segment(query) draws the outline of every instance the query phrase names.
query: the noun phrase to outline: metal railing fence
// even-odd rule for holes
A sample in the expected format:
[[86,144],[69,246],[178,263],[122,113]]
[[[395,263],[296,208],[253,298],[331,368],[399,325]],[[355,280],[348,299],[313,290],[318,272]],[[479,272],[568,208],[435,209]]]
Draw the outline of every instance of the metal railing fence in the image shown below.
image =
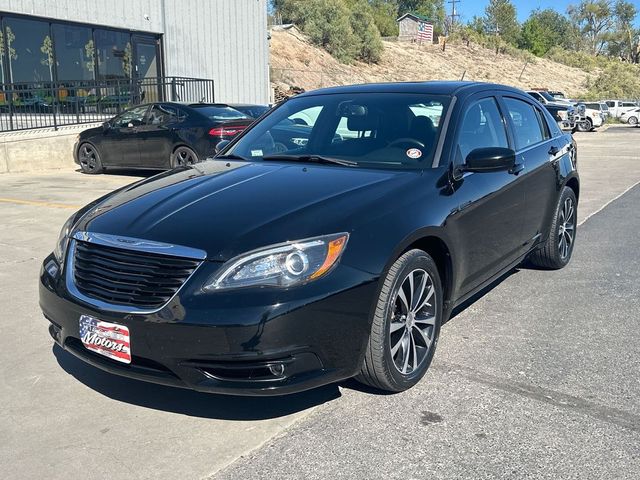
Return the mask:
[[214,102],[214,80],[183,77],[159,77],[134,80],[89,80],[46,82],[33,82],[0,84],[0,132],[45,128],[49,128],[105,121],[124,110],[138,104],[163,101],[198,102]]

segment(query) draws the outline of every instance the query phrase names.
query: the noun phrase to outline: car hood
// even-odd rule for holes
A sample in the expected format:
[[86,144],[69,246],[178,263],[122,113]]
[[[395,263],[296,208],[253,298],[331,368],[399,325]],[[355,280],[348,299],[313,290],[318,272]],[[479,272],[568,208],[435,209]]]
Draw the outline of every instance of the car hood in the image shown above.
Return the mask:
[[405,188],[421,174],[416,171],[377,170],[335,166],[267,162],[228,162],[212,160],[144,180],[116,192],[88,210],[76,225],[75,230],[109,234],[191,247],[206,251],[210,260],[226,260],[240,253],[270,244],[357,229],[359,219],[370,221],[374,206],[393,195],[395,200],[411,189]]

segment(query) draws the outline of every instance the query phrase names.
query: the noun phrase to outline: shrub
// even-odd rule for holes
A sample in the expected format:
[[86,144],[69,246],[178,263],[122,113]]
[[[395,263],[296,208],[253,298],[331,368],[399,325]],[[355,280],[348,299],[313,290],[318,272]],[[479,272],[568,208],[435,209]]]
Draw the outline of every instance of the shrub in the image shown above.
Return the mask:
[[294,0],[279,0],[277,4],[284,18],[298,25],[308,35],[312,42],[322,47],[339,60],[348,63],[356,59],[368,62],[378,62],[382,56],[383,47],[380,34],[374,20],[372,8],[367,0],[307,0],[303,2]]
[[640,99],[640,66],[636,64],[630,64],[619,61],[613,61],[602,70],[598,76],[587,81],[587,97],[591,99],[615,98],[626,99]]

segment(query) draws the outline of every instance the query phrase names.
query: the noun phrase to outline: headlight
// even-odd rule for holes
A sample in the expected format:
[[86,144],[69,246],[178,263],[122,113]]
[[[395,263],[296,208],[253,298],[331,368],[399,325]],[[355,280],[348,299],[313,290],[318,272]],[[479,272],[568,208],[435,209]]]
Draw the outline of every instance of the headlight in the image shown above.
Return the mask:
[[210,291],[251,286],[262,286],[285,287],[301,284],[314,280],[328,273],[338,262],[346,246],[349,237],[349,233],[340,233],[269,246],[243,254],[228,261],[221,268],[207,283],[204,287],[204,291]]
[[74,223],[75,213],[65,222],[60,233],[53,253],[61,266],[64,262],[64,258],[67,248],[69,240],[69,235]]

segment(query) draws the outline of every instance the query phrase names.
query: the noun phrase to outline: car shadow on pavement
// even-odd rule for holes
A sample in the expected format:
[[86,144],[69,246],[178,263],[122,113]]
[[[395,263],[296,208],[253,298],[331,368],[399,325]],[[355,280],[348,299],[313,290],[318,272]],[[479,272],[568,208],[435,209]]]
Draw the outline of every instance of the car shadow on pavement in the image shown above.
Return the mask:
[[495,288],[510,277],[518,273],[522,270],[526,270],[530,268],[523,263],[504,273],[482,289],[454,308],[448,319],[444,324],[444,325],[455,318],[458,315],[489,293]]
[[143,407],[196,417],[214,419],[244,421],[261,420],[280,417],[303,411],[340,397],[340,392],[336,384],[282,397],[252,397],[211,394],[150,383],[110,374],[83,362],[54,343],[53,354],[63,370],[88,387],[112,399]]
[[[126,169],[108,169],[98,175],[119,176],[129,176],[146,178],[151,177],[160,173],[164,172],[166,170]],[[79,167],[75,171],[78,173],[89,176],[93,176],[94,175],[85,174]]]

